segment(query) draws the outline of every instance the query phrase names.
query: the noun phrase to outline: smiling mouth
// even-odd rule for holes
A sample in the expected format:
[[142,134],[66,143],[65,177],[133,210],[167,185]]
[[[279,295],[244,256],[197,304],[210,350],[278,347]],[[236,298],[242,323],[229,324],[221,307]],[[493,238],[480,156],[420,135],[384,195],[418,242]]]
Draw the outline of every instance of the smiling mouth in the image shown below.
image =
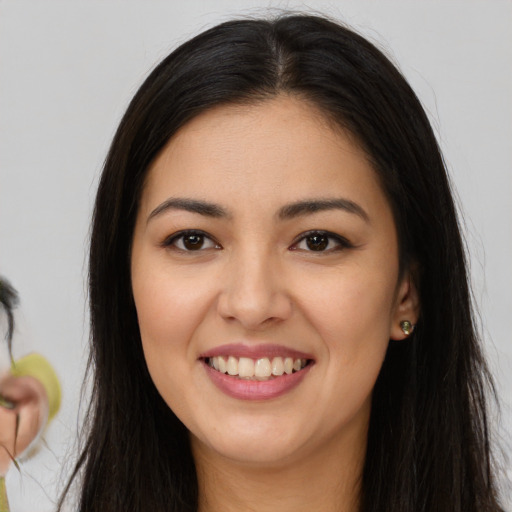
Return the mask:
[[313,362],[309,359],[286,357],[261,358],[255,359],[245,357],[225,356],[204,357],[204,362],[211,368],[221,373],[229,375],[239,379],[247,380],[262,381],[271,380],[286,375],[299,372]]

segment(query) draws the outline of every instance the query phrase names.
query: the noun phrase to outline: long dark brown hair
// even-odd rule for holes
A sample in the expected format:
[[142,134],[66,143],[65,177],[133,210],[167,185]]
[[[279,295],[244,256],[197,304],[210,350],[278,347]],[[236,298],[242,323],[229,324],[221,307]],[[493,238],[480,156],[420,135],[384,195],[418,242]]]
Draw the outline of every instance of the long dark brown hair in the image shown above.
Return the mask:
[[78,511],[87,512],[152,511],[185,512],[197,510],[197,480],[186,429],[160,397],[146,369],[130,282],[130,249],[141,188],[149,166],[177,130],[200,113],[220,104],[255,103],[285,92],[313,103],[331,120],[351,132],[366,151],[392,207],[399,237],[401,268],[414,264],[421,305],[420,319],[413,335],[406,342],[391,342],[375,387],[362,485],[362,512],[494,512],[501,510],[497,499],[490,448],[486,396],[492,385],[482,354],[474,322],[463,244],[446,169],[434,135],[420,102],[401,74],[379,50],[352,30],[324,18],[304,15],[286,15],[270,20],[238,20],[217,25],[182,45],[157,66],[137,92],[121,122],[105,163],[95,205],[90,252],[91,367],[94,376],[90,412],[85,428],[83,449],[72,479],[78,479],[80,491]]

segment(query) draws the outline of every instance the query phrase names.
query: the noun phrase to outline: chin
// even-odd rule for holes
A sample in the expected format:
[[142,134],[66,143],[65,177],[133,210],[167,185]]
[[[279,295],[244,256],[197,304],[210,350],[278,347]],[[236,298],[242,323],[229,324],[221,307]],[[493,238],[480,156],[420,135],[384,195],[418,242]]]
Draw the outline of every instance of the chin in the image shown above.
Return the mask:
[[[267,423],[260,421],[258,425],[251,422],[250,428],[241,424],[237,426],[229,422],[224,423],[217,436],[196,437],[193,433],[191,437],[193,449],[205,450],[212,455],[220,456],[242,465],[267,466],[278,466],[304,455],[304,448],[307,443],[305,428],[295,427],[281,423],[276,424],[275,417],[271,422]],[[229,430],[225,428],[227,423],[231,426]]]

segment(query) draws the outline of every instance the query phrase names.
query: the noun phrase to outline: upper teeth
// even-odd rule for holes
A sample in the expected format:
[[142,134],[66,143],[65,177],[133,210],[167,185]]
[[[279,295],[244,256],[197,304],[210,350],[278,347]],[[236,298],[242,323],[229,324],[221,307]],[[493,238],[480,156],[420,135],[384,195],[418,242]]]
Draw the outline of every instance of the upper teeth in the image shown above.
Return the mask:
[[231,356],[226,357],[222,356],[218,356],[208,358],[208,365],[222,373],[226,373],[233,376],[237,376],[244,378],[269,379],[272,376],[280,376],[284,374],[290,374],[305,367],[307,363],[307,359],[294,359],[291,357],[275,357],[271,359],[267,358],[253,359],[244,357],[238,358]]

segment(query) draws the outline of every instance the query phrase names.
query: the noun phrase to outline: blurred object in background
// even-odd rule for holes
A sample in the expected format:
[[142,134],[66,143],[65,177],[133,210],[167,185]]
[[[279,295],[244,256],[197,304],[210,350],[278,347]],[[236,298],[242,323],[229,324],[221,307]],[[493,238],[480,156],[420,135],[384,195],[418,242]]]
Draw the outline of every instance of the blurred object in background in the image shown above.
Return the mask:
[[6,334],[6,343],[1,343],[0,352],[0,512],[8,512],[9,508],[5,483],[5,475],[14,466],[19,469],[16,458],[29,457],[32,450],[37,444],[47,424],[56,414],[60,406],[61,394],[59,382],[53,369],[46,359],[38,354],[30,354],[15,362],[12,357],[12,341],[14,330],[14,319],[13,310],[18,303],[17,293],[5,279],[0,278],[0,306],[7,319]]

